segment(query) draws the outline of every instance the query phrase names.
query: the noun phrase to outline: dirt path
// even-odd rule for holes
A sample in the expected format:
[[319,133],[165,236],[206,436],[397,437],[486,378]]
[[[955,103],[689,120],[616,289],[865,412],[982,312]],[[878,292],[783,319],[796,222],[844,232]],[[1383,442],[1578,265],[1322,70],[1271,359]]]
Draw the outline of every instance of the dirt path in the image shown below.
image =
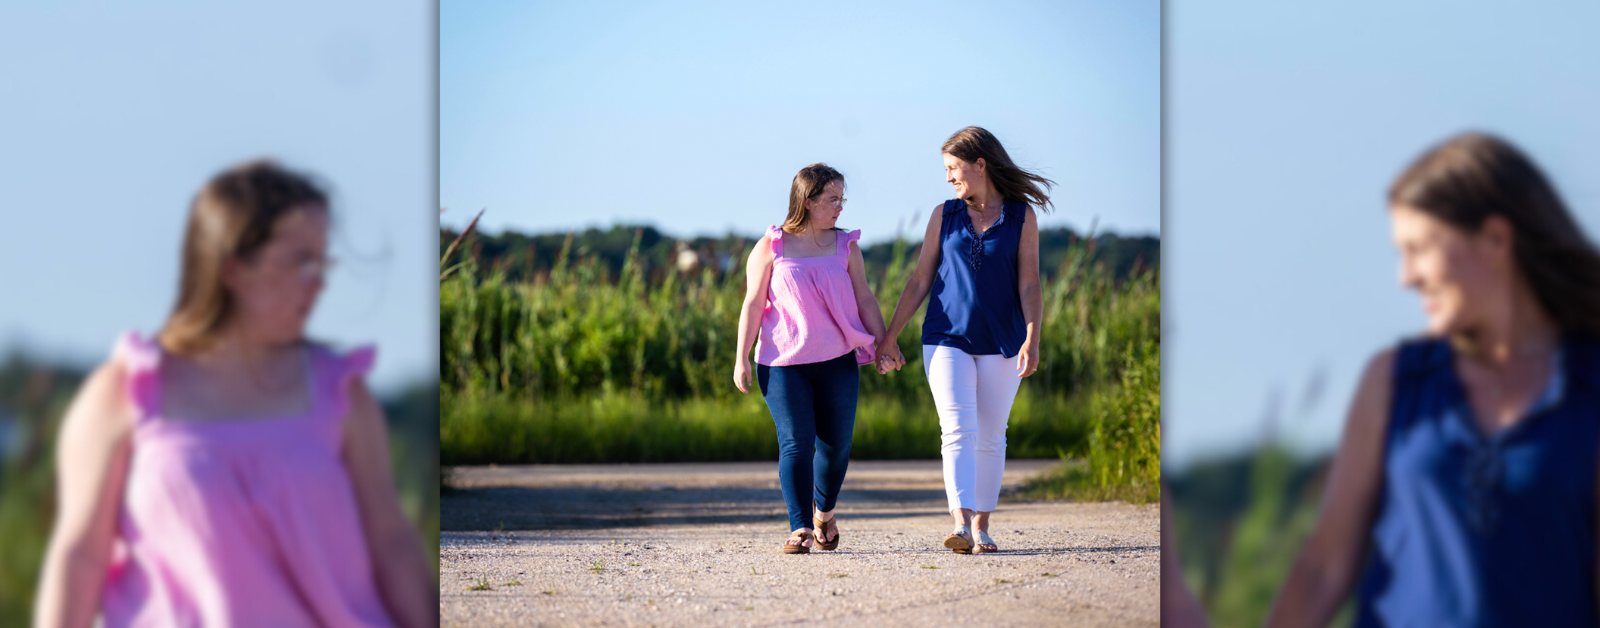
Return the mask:
[[[784,556],[776,550],[789,530],[774,463],[531,466],[455,468],[441,502],[441,621],[443,626],[769,626],[827,619],[831,625],[939,625],[979,622],[987,626],[1132,626],[1159,624],[1159,513],[1157,505],[1002,501],[990,529],[1001,553],[957,556],[939,544],[949,527],[939,461],[881,462],[853,461],[836,510],[843,539],[838,551]],[[1051,465],[1052,461],[1008,461],[1005,483],[1009,488]]]

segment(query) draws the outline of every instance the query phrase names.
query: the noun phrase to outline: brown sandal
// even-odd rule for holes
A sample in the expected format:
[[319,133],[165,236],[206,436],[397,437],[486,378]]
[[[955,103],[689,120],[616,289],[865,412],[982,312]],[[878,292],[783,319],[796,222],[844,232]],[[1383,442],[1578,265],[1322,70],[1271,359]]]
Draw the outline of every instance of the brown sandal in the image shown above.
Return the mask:
[[799,530],[792,533],[790,538],[800,537],[803,539],[801,543],[797,544],[789,544],[786,542],[780,547],[783,554],[804,554],[809,553],[810,549],[803,544],[805,539],[810,535],[803,530]]
[[[831,551],[835,550],[838,546],[841,536],[838,532],[834,519],[830,519],[826,521],[814,519],[815,528],[814,537],[819,548],[823,550]],[[834,538],[830,541],[824,541],[823,538],[830,531],[834,532]]]
[[957,554],[972,554],[973,541],[967,536],[971,532],[966,532],[965,525],[945,538],[943,545]]

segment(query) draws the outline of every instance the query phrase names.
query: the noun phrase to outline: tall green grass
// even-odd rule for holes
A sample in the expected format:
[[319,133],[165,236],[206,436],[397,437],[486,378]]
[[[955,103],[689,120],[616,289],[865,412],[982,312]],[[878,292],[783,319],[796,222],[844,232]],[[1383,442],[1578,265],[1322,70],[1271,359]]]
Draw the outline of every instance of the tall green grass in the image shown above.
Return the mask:
[[[574,255],[570,236],[552,267],[523,282],[508,281],[504,269],[485,269],[470,255],[440,282],[441,393],[441,460],[442,464],[754,460],[776,458],[776,444],[770,417],[757,391],[743,396],[731,383],[739,316],[746,284],[741,264],[727,274],[708,270],[686,275],[670,267],[653,282],[636,244],[614,277],[595,256]],[[1120,390],[1128,347],[1153,347],[1159,365],[1159,278],[1148,270],[1120,280],[1099,265],[1089,264],[1089,246],[1076,246],[1045,285],[1040,369],[1023,384],[1008,430],[1009,456],[1084,455],[1095,393]],[[886,376],[864,367],[852,455],[858,458],[937,458],[940,434],[921,364],[921,310],[897,339],[908,363]],[[889,264],[868,270],[869,282],[887,319],[915,263],[904,240],[895,243]],[[735,253],[742,261],[749,246]]]
[[[1170,506],[1185,579],[1215,626],[1261,625],[1300,552],[1315,529],[1330,461],[1329,457],[1300,458],[1279,442],[1268,441],[1253,449],[1199,463],[1181,472],[1168,474]],[[1344,603],[1329,626],[1349,626],[1354,615],[1353,598]]]
[[1160,500],[1160,365],[1159,346],[1145,344],[1136,353],[1131,346],[1127,348],[1120,383],[1116,388],[1096,390],[1089,400],[1090,425],[1081,453],[1083,460],[1072,460],[1065,448],[1058,451],[1063,464],[1052,471],[1032,479],[1021,491],[1022,496],[1037,499],[1073,499],[1083,501],[1121,500],[1137,503],[1150,503]]

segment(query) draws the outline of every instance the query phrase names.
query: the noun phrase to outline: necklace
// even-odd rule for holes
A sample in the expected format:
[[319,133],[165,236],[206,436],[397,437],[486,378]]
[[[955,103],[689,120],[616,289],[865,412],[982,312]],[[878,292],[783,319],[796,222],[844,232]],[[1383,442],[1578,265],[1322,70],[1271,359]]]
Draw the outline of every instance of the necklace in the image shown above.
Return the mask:
[[[975,273],[981,268],[983,249],[982,235],[977,232],[973,223],[969,215],[969,220],[964,225],[971,241],[968,252],[968,257],[969,265]],[[986,211],[980,210],[980,215],[988,214]],[[1000,208],[996,208],[996,213],[998,216]],[[992,223],[989,228],[992,229],[994,225]]]

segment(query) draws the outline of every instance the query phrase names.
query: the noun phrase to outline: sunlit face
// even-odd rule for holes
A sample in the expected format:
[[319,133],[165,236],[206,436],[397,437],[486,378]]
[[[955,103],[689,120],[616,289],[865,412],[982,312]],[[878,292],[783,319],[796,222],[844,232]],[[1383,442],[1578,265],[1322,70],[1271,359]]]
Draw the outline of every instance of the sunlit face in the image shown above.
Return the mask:
[[970,199],[983,185],[985,175],[983,171],[986,164],[981,158],[975,162],[967,162],[948,153],[944,153],[943,158],[946,174],[946,181],[954,186],[955,198]]
[[249,258],[230,261],[226,271],[225,281],[232,297],[234,322],[242,326],[251,337],[273,343],[295,342],[302,338],[305,325],[323,285],[323,274],[329,262],[326,255],[330,213],[320,206],[309,205],[282,215],[274,225],[271,239]]
[[1405,206],[1395,206],[1390,211],[1392,235],[1400,254],[1400,281],[1403,286],[1416,291],[1420,297],[1430,332],[1439,335],[1458,333],[1480,324],[1486,311],[1510,298],[1509,280],[1510,244],[1509,225],[1501,218],[1491,217],[1476,234],[1465,231],[1419,210]]
[[811,228],[822,230],[834,228],[846,202],[843,183],[837,180],[827,184],[821,193],[816,196],[806,200],[805,204]]

